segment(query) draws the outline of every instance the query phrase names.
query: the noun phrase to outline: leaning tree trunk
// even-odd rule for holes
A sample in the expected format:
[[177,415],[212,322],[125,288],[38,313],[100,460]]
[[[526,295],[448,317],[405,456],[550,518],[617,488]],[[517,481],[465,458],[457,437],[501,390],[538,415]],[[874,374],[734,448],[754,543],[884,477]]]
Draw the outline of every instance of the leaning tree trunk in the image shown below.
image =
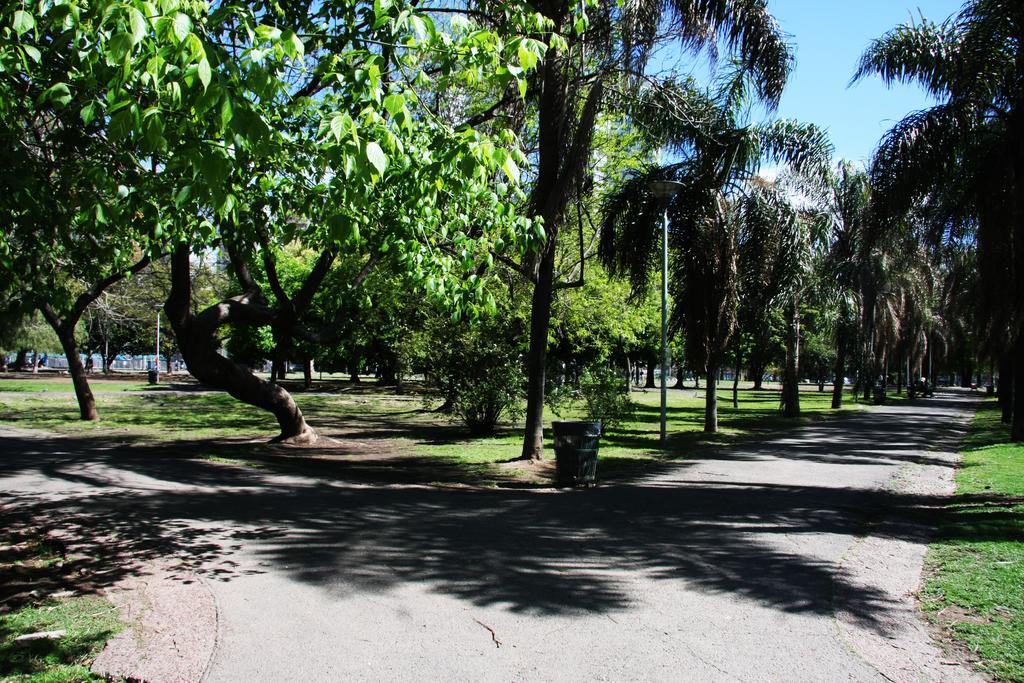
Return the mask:
[[316,432],[307,425],[301,411],[289,393],[279,385],[262,380],[244,366],[236,363],[219,353],[218,331],[224,325],[236,322],[271,324],[274,320],[263,308],[256,305],[254,293],[249,292],[215,304],[197,314],[191,312],[191,288],[190,249],[188,243],[177,246],[172,256],[171,271],[171,288],[165,304],[165,309],[178,343],[180,352],[191,374],[202,383],[214,389],[224,391],[236,399],[272,413],[278,422],[281,434],[272,441],[292,443],[311,443],[317,440]]
[[709,367],[707,371],[704,431],[706,433],[716,433],[718,429],[717,390],[717,368],[711,368]]
[[61,325],[61,329],[56,331],[67,360],[69,373],[71,377],[82,420],[95,421],[99,419],[95,398],[89,385],[85,369],[78,351],[74,335],[76,321],[71,326]]
[[75,336],[75,330],[87,305],[79,302],[71,308],[71,312],[61,318],[48,303],[40,308],[43,316],[54,331],[60,342],[68,363],[68,370],[71,377],[82,420],[95,421],[99,419],[95,398],[90,388],[87,375],[79,353]]

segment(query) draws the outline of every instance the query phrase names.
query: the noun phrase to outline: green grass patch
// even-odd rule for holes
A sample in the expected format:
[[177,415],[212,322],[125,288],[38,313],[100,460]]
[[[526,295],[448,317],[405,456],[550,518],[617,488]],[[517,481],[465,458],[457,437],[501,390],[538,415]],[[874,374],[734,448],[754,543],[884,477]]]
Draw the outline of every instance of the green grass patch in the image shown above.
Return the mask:
[[[74,388],[70,377],[64,376],[52,378],[27,380],[23,379],[10,379],[0,378],[0,392],[39,393],[74,393]],[[116,393],[130,391],[141,391],[153,389],[148,383],[144,382],[121,380],[107,380],[90,378],[89,384],[94,394],[105,393]]]
[[[157,390],[96,394],[99,422],[81,422],[74,394],[4,391],[6,384],[0,381],[0,423],[110,441],[119,444],[200,441],[235,438],[267,441],[279,431],[270,413],[242,403],[221,392]],[[397,395],[392,388],[364,385],[339,385],[334,393],[293,393],[308,422],[321,433],[355,441],[374,442],[376,451],[424,456],[445,467],[461,469],[473,481],[514,476],[509,470],[497,474],[493,464],[517,458],[522,450],[522,424],[503,424],[493,438],[472,438],[458,421],[430,410],[440,402],[421,392]],[[831,392],[805,386],[801,394],[802,418],[791,419],[780,416],[780,391],[740,389],[738,407],[733,408],[731,386],[719,388],[719,433],[710,435],[703,434],[704,390],[686,389],[669,391],[668,416],[669,443],[664,448],[659,439],[660,391],[634,390],[635,416],[602,438],[598,476],[605,480],[627,477],[657,464],[691,456],[696,449],[757,438],[776,430],[795,427],[831,414]],[[548,457],[553,457],[551,420],[583,418],[579,411],[555,415],[548,409]],[[237,460],[234,453],[214,453],[217,458],[229,457],[231,464],[253,466],[244,453]],[[859,409],[859,405],[847,391],[845,409]]]
[[979,410],[963,443],[963,464],[957,475],[958,492],[941,527],[938,541],[931,546],[927,558],[928,579],[922,592],[922,603],[928,615],[976,657],[980,668],[1001,680],[1024,681],[1024,445],[1009,443],[1009,427],[1000,422],[1000,412],[995,401],[986,401]]
[[[739,406],[734,409],[731,387],[719,390],[719,433],[711,435],[703,434],[705,401],[703,389],[670,390],[666,413],[669,444],[664,449],[660,443],[660,392],[635,390],[631,395],[635,405],[634,418],[602,436],[598,474],[604,478],[628,474],[657,462],[686,457],[695,447],[732,443],[776,430],[804,424],[831,414],[831,391],[806,390],[801,392],[802,417],[798,419],[783,418],[779,413],[781,392],[771,390],[756,391],[745,389],[739,391]],[[519,455],[522,445],[522,432],[517,426],[504,428],[493,438],[443,438],[418,440],[415,449],[420,452],[465,463],[485,463],[511,460]],[[581,419],[583,414],[570,412],[554,416],[549,409],[546,414],[548,428],[546,432],[548,453],[553,453],[553,436],[550,429],[550,420]],[[857,409],[861,406],[847,392],[844,409]]]
[[[13,682],[56,683],[105,680],[92,674],[89,669],[91,662],[102,649],[107,640],[121,630],[122,626],[115,607],[103,598],[92,596],[80,596],[48,601],[38,605],[24,607],[14,612],[0,615],[0,680]],[[66,635],[59,638],[35,641],[28,645],[16,644],[15,637],[40,632],[66,630]]]
[[261,469],[265,467],[264,464],[240,458],[235,458],[213,455],[207,455],[202,458],[206,461],[210,462]]

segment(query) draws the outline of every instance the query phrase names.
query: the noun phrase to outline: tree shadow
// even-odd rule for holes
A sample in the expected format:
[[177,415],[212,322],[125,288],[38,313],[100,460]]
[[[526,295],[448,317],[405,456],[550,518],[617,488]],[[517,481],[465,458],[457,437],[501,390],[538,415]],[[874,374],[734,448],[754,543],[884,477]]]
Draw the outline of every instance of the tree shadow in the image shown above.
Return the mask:
[[[839,562],[791,541],[804,537],[840,535],[852,542],[880,518],[901,522],[874,527],[873,533],[923,543],[935,527],[976,540],[1003,540],[1023,522],[1020,509],[999,509],[991,525],[971,524],[972,505],[1002,505],[989,498],[958,498],[965,506],[946,508],[948,498],[842,486],[802,486],[751,481],[711,482],[692,475],[691,462],[671,466],[671,476],[646,475],[627,485],[566,493],[397,486],[392,461],[389,486],[373,485],[385,469],[360,471],[358,463],[289,461],[285,451],[255,453],[246,443],[233,445],[235,456],[258,460],[260,467],[226,466],[195,453],[195,444],[97,448],[85,440],[12,437],[0,442],[0,476],[11,493],[0,512],[6,525],[25,523],[56,530],[96,557],[96,585],[114,582],[144,560],[169,557],[213,580],[230,581],[244,574],[272,571],[333,594],[389,590],[410,583],[475,604],[531,614],[609,614],[627,610],[645,597],[636,593],[637,576],[714,594],[723,594],[786,613],[832,615],[837,598],[864,626],[885,634],[892,600],[884,591],[855,580]],[[801,434],[741,448],[703,453],[703,460],[788,458],[850,466],[915,462],[922,449],[956,435],[955,425],[922,425],[910,417],[864,413],[845,416]]]

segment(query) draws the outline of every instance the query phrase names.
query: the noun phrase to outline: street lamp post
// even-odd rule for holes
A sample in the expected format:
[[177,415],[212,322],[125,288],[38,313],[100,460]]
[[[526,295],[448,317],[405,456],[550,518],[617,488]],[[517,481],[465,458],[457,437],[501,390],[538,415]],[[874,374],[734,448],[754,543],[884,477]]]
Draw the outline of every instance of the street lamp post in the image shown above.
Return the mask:
[[662,214],[662,276],[661,309],[661,406],[660,437],[661,445],[665,445],[667,441],[667,390],[668,356],[667,330],[668,302],[668,206],[672,198],[682,187],[682,183],[669,180],[656,180],[650,182],[648,186],[652,194],[657,198]]
[[161,306],[156,303],[153,307],[156,312],[157,319],[156,330],[156,343],[155,352],[156,350],[154,367],[156,372],[156,379],[159,383],[160,369],[160,333],[161,329],[160,327],[161,321],[160,314]]

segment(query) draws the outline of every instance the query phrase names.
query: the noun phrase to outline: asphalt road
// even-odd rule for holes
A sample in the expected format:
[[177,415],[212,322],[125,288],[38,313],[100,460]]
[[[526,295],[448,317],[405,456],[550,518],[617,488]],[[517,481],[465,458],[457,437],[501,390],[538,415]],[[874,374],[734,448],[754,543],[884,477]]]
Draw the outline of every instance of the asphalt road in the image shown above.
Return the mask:
[[0,486],[9,514],[48,519],[70,536],[87,537],[114,556],[178,562],[208,583],[217,613],[217,640],[204,681],[470,680],[474,681],[625,680],[819,681],[960,680],[970,676],[932,644],[912,605],[925,545],[943,496],[951,490],[955,444],[976,399],[955,394],[847,414],[757,444],[702,453],[631,484],[565,492],[374,487],[161,456],[158,451],[89,444],[0,427]]

